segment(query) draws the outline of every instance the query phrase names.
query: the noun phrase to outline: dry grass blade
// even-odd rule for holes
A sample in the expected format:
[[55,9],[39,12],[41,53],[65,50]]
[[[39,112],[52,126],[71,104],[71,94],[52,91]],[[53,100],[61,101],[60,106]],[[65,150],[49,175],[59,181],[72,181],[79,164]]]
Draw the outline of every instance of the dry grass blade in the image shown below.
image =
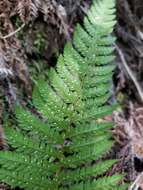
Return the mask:
[[143,172],[139,174],[136,179],[133,183],[129,188],[128,190],[143,190]]

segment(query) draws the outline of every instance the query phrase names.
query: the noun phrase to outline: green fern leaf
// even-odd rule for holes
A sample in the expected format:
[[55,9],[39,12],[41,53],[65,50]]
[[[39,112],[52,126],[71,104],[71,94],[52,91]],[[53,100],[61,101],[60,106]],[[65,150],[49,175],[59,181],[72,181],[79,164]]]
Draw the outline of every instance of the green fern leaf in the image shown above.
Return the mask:
[[34,114],[20,106],[16,106],[15,112],[18,125],[12,128],[6,127],[5,132],[6,138],[9,145],[9,151],[0,151],[0,181],[8,184],[13,188],[19,187],[28,190],[114,190],[125,190],[126,186],[122,185],[117,187],[123,176],[119,174],[111,176],[106,176],[107,169],[108,171],[117,160],[103,160],[102,156],[109,152],[114,143],[109,129],[113,126],[113,122],[105,122],[103,117],[111,114],[117,105],[107,105],[107,101],[110,96],[109,90],[111,83],[112,73],[114,69],[112,62],[114,58],[113,53],[114,50],[113,45],[115,38],[111,36],[115,22],[115,4],[114,0],[94,0],[91,8],[84,20],[83,27],[77,26],[73,39],[73,43],[69,43],[65,46],[63,54],[59,58],[56,67],[50,69],[47,73],[48,78],[46,82],[40,79],[36,83],[33,93],[33,104],[37,110],[38,115]]

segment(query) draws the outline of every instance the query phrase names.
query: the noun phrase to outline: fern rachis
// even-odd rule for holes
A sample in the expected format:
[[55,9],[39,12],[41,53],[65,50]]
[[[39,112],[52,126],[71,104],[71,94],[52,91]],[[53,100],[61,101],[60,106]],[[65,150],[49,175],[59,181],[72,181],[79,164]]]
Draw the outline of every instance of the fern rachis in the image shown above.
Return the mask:
[[47,81],[39,80],[36,85],[33,94],[33,103],[44,119],[40,119],[29,111],[19,107],[16,108],[16,115],[19,126],[15,129],[6,127],[5,131],[8,143],[13,147],[13,151],[0,152],[0,181],[7,183],[14,187],[18,186],[27,190],[102,190],[125,189],[124,186],[117,187],[118,182],[121,180],[122,176],[118,174],[108,177],[103,174],[117,161],[113,160],[100,160],[103,154],[109,151],[113,144],[110,133],[108,129],[112,127],[112,122],[98,122],[97,118],[101,118],[106,115],[112,113],[113,107],[105,104],[109,96],[109,89],[112,72],[114,67],[109,64],[114,58],[112,54],[113,50],[112,45],[115,39],[110,36],[115,23],[114,6],[114,0],[107,0],[97,1],[95,0],[92,7],[84,21],[84,29],[78,25],[73,39],[73,44],[69,43],[65,46],[64,53],[59,57],[57,65],[55,69],[50,69]]

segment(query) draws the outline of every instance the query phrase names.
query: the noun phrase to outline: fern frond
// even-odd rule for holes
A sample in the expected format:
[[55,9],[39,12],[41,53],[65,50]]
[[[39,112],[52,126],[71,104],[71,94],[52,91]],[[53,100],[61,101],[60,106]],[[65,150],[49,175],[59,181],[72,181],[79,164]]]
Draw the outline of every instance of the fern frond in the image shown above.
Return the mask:
[[[121,175],[117,175],[113,177],[104,177],[97,180],[91,181],[87,181],[85,185],[84,182],[83,182],[76,184],[70,188],[68,189],[71,190],[84,190],[82,189],[91,190],[97,190],[95,189],[104,190],[108,190],[106,189],[111,190],[116,189],[116,185],[115,185],[117,181],[121,180],[122,176]],[[102,182],[103,179],[104,186],[101,186]],[[66,188],[63,190],[67,190]],[[60,190],[62,190],[61,188]]]
[[62,172],[61,176],[60,176],[65,184],[72,183],[76,183],[82,180],[84,181],[88,179],[92,176],[96,177],[104,174],[111,166],[117,162],[116,160],[109,160],[101,162],[94,166],[91,166],[83,168],[78,170],[68,171],[66,173],[66,177],[64,172],[63,174]]
[[[114,143],[109,129],[113,126],[113,122],[105,122],[102,116],[110,115],[117,105],[112,106],[107,105],[107,101],[110,96],[109,90],[114,67],[111,63],[114,58],[113,54],[114,48],[112,47],[115,39],[111,35],[115,21],[115,4],[114,0],[103,0],[101,1],[95,0],[91,9],[84,20],[83,27],[77,26],[73,39],[73,43],[69,43],[65,46],[63,54],[59,58],[56,68],[51,68],[47,74],[48,78],[45,82],[40,77],[36,84],[33,93],[33,104],[40,115],[40,117],[21,107],[16,107],[16,116],[18,125],[15,129],[9,128],[5,128],[6,137],[12,151],[0,152],[0,181],[7,183],[14,188],[18,186],[27,190],[104,190],[121,190],[126,188],[123,185],[119,189],[117,185],[120,181],[122,176],[118,174],[111,176],[106,176],[106,172],[117,161],[113,160],[101,160],[102,156],[109,152]],[[26,1],[33,2],[36,7],[39,7],[38,1]],[[98,120],[100,117],[100,123]]]
[[89,135],[93,134],[91,135],[99,135],[99,133],[102,133],[106,131],[107,133],[107,130],[111,128],[113,126],[113,122],[105,122],[98,124],[95,122],[91,123],[90,124],[88,123],[83,126],[82,124],[81,126],[79,125],[78,124],[76,129],[72,129],[70,132],[69,137],[70,139],[71,137],[75,139],[76,137],[79,138],[81,137],[81,139],[83,135],[86,136],[89,134]]
[[[36,189],[46,189],[46,187],[51,186],[51,181],[47,179],[49,175],[54,172],[57,171],[58,167],[54,164],[49,163],[41,162],[36,156],[34,159],[30,159],[32,158],[28,156],[24,156],[23,154],[8,152],[0,152],[0,164],[4,165],[3,166],[3,169],[0,170],[0,180],[5,182],[9,184],[13,187],[19,186],[26,189],[32,189],[33,186],[35,190]],[[48,174],[46,170],[46,169],[48,166]],[[21,171],[23,171],[23,174],[20,174]],[[26,175],[22,175],[25,173],[26,173]],[[43,176],[41,179],[41,175]],[[4,161],[7,160],[6,162]],[[32,185],[35,184],[34,186]],[[38,159],[38,163],[37,161]]]
[[33,17],[37,17],[38,13],[38,9],[40,8],[41,2],[40,0],[20,0],[22,1],[18,1],[17,4],[17,10],[22,21],[25,22]]
[[94,1],[93,5],[88,15],[88,17],[91,23],[96,26],[100,26],[104,28],[110,32],[111,32],[113,27],[115,24],[116,23],[115,18],[116,17],[114,13],[115,13],[115,8],[114,10],[115,5],[115,1],[113,0],[102,0],[104,1],[97,0],[99,1]]
[[[17,106],[15,110],[17,120],[19,124],[19,128],[24,131],[28,132],[35,136],[38,136],[39,139],[43,139],[43,141],[45,140],[52,144],[61,143],[61,139],[57,131],[53,129],[49,126],[49,123],[41,122],[41,121],[37,116],[33,115],[30,111],[26,110],[19,106]],[[40,126],[42,127],[39,127]]]

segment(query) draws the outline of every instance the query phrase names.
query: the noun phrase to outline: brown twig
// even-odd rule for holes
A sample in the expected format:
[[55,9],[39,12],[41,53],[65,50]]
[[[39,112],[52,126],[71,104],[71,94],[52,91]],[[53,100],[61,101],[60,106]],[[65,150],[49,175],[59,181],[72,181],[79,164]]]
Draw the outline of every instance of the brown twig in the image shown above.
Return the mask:
[[19,28],[9,34],[5,36],[0,36],[0,39],[6,39],[14,35],[19,32],[23,27],[24,29],[25,23],[23,23]]
[[141,100],[143,103],[143,91],[135,76],[133,72],[128,65],[126,61],[123,53],[121,49],[115,44],[116,49],[119,55],[123,65],[127,72],[129,76],[133,82],[137,90]]

